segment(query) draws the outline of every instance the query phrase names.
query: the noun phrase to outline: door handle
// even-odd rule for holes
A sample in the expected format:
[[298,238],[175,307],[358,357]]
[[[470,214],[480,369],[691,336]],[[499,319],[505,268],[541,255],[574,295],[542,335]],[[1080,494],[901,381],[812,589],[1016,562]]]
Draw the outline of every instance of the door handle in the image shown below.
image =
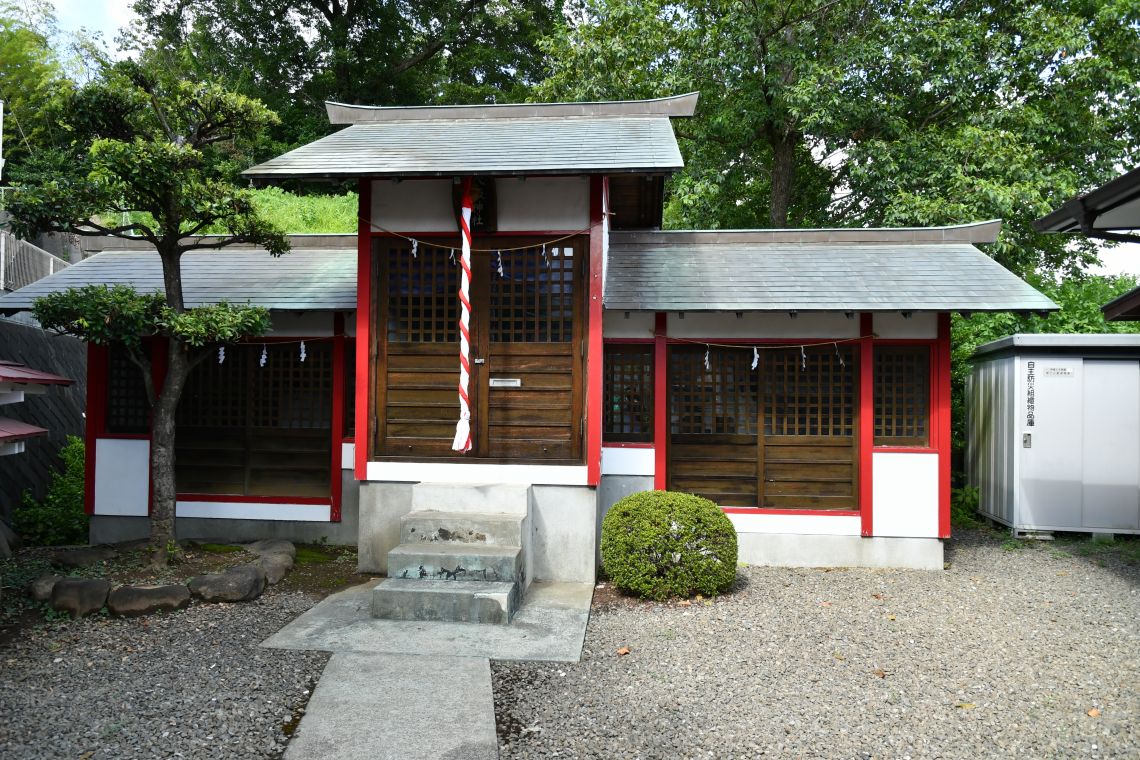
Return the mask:
[[482,365],[486,364],[486,359],[484,358],[473,358],[472,361],[473,364]]

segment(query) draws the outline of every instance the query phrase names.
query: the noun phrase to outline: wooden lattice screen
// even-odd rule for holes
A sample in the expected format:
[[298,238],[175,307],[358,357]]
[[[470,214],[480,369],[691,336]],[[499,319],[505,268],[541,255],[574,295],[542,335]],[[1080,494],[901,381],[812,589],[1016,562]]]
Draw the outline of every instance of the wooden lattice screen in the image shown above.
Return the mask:
[[179,492],[193,493],[278,496],[324,496],[330,493],[331,427],[333,385],[332,346],[327,342],[307,342],[305,362],[300,360],[299,343],[267,344],[265,366],[261,366],[261,344],[227,346],[224,364],[209,359],[192,370],[179,405],[177,423],[176,477]]
[[[574,291],[574,248],[570,246],[547,246],[543,256],[541,247],[536,247],[491,254],[490,315],[490,339],[492,343],[554,343],[569,342],[573,335]],[[501,257],[503,275],[497,274]]]
[[705,435],[712,434],[755,435],[757,430],[758,374],[751,369],[751,353],[736,349],[709,348],[709,369],[704,366],[705,349],[701,348],[675,348],[670,353],[671,417],[671,433]]
[[828,346],[805,348],[802,354],[799,349],[768,350],[763,353],[765,426],[765,435],[847,437],[853,434],[855,379],[853,349],[845,347]]
[[416,256],[412,256],[409,244],[401,239],[379,242],[379,253],[387,259],[388,297],[387,323],[388,341],[394,343],[456,343],[458,339],[459,306],[456,294],[458,290],[460,271],[449,250],[428,245],[419,246]]
[[930,350],[928,346],[876,346],[874,352],[874,445],[913,446],[929,446]]
[[105,427],[108,434],[145,434],[149,432],[150,410],[143,377],[140,369],[130,358],[125,348],[116,345],[108,350],[107,402]]
[[653,438],[653,347],[646,345],[606,345],[603,365],[605,406],[603,414],[603,435],[606,440],[617,442],[651,442]]

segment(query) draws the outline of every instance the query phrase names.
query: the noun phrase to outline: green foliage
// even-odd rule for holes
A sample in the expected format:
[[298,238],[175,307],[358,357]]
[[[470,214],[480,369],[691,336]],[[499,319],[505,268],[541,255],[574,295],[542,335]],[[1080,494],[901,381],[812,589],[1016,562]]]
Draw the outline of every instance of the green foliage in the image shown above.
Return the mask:
[[196,545],[200,550],[212,553],[224,554],[229,553],[234,553],[243,551],[242,547],[234,545],[210,543],[202,543]]
[[732,523],[717,505],[707,499],[690,494],[662,491],[645,491],[628,496],[612,506],[602,523],[601,550],[603,569],[617,588],[641,597],[662,600],[672,596],[689,596],[697,593],[712,595],[728,591],[735,581],[737,557],[737,535]]
[[[355,191],[337,195],[304,195],[292,193],[277,187],[267,187],[251,191],[253,206],[261,217],[276,227],[289,233],[298,234],[318,233],[333,234],[338,233],[355,234],[358,229],[358,197]],[[218,232],[213,228],[207,228],[206,233]]]
[[302,546],[296,547],[295,563],[299,565],[312,564],[324,564],[332,561],[336,558],[329,554],[311,546]]
[[955,488],[951,490],[951,525],[955,528],[976,528],[984,526],[985,522],[978,517],[979,495],[977,488],[967,487]]
[[85,467],[85,444],[79,437],[69,436],[66,443],[59,452],[63,467],[53,473],[45,498],[42,502],[36,501],[29,492],[25,492],[22,505],[14,511],[14,527],[26,542],[33,545],[61,545],[86,543],[88,518],[84,511]]

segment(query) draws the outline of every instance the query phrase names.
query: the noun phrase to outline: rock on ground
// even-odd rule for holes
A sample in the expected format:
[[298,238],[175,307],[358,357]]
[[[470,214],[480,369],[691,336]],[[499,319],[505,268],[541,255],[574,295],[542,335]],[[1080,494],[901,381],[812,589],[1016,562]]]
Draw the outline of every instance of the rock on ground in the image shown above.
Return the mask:
[[106,561],[117,558],[118,554],[114,549],[104,546],[95,546],[56,551],[51,560],[58,565],[69,568],[80,568],[87,567],[96,563]]
[[286,553],[272,553],[262,555],[258,560],[256,564],[263,569],[266,574],[268,583],[274,585],[283,579],[294,566],[294,557]]
[[1050,544],[1027,543],[1003,549],[1003,536],[988,532],[965,535],[948,546],[948,571],[746,569],[740,592],[705,603],[618,605],[591,614],[581,663],[566,664],[492,663],[501,758],[683,758],[794,757],[827,758],[1140,757],[1140,567],[1069,554]]
[[52,592],[55,585],[63,576],[50,573],[45,573],[31,582],[28,587],[28,593],[31,598],[36,601],[43,602],[50,601]]
[[108,597],[107,605],[111,613],[120,616],[136,616],[159,611],[172,611],[187,606],[190,601],[190,593],[186,585],[179,584],[167,585],[123,585],[112,589]]
[[328,657],[326,653],[262,649],[259,643],[317,602],[316,597],[298,593],[271,593],[245,605],[198,604],[177,612],[138,618],[94,617],[59,623],[32,631],[0,654],[0,758],[27,760],[150,760],[154,758],[182,758],[186,760],[249,760],[281,757],[287,738],[282,726],[293,725]]
[[21,548],[22,542],[18,534],[2,520],[0,520],[0,559],[4,559],[11,558],[14,552]]
[[267,584],[266,572],[256,565],[239,565],[228,569],[222,573],[208,574],[192,578],[188,583],[190,593],[206,601],[224,601],[228,602],[247,601],[257,598],[264,590]]
[[282,539],[263,539],[249,544],[245,547],[246,551],[259,556],[274,554],[286,554],[295,559],[296,553],[296,547],[292,542]]
[[110,582],[102,579],[70,578],[62,578],[55,583],[51,591],[50,603],[55,610],[67,612],[76,618],[85,616],[101,609],[106,603],[111,586]]

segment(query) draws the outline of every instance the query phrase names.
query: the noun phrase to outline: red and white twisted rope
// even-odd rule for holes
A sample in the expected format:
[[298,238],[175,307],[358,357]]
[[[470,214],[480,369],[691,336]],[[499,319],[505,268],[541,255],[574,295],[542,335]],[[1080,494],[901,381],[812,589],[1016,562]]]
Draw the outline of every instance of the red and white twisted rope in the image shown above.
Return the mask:
[[453,451],[466,452],[471,451],[472,445],[470,422],[471,416],[468,391],[470,378],[470,334],[469,330],[471,309],[469,297],[471,277],[471,259],[472,237],[470,226],[472,211],[471,180],[468,178],[463,181],[462,196],[462,211],[460,221],[462,240],[460,264],[462,271],[458,295],[461,307],[459,324],[460,342],[460,374],[458,388],[460,415],[452,445]]

